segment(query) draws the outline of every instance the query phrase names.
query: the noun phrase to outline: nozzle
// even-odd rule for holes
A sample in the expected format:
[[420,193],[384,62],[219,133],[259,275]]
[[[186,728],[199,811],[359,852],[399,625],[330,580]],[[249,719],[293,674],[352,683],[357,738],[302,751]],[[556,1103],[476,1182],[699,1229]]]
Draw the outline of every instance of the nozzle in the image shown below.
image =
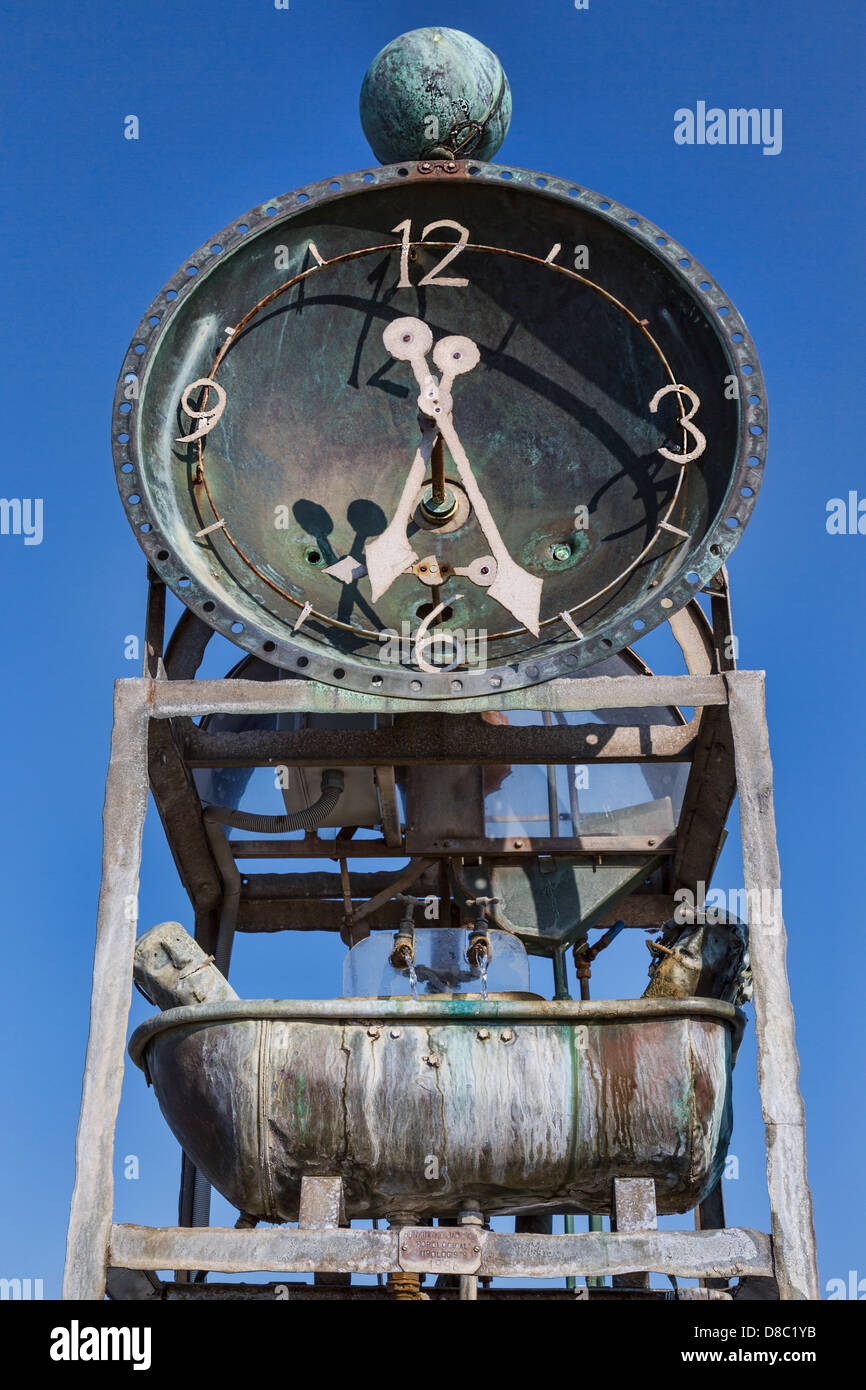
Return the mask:
[[467,960],[472,967],[479,968],[485,961],[488,965],[492,957],[492,947],[488,936],[485,931],[474,930],[470,934],[467,950]]
[[415,945],[414,930],[406,930],[402,928],[394,934],[394,944],[388,960],[397,969],[406,968],[410,965],[414,965],[415,959]]

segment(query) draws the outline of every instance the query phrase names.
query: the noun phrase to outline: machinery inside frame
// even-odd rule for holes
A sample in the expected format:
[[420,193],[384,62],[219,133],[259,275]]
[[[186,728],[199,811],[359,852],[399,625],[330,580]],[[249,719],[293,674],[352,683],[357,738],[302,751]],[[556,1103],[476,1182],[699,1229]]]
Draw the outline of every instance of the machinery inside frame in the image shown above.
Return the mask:
[[[244,314],[227,307],[227,339],[198,376],[181,352],[184,308],[170,289],[140,334],[145,373],[121,372],[116,456],[122,496],[150,563],[145,679],[190,691],[215,629],[248,649],[228,675],[232,711],[151,719],[147,745],[148,779],[190,906],[142,932],[133,951],[135,984],[159,1011],[136,1029],[128,1045],[183,1153],[178,1227],[207,1227],[211,1187],[236,1208],[239,1233],[298,1222],[298,1233],[387,1227],[399,1235],[397,1262],[341,1258],[339,1244],[292,1266],[313,1276],[290,1287],[293,1297],[477,1299],[500,1291],[480,1254],[492,1219],[528,1239],[578,1231],[651,1234],[659,1215],[692,1214],[697,1231],[725,1230],[721,1180],[732,1130],[732,1074],[751,992],[748,913],[702,912],[699,886],[710,883],[737,788],[733,739],[726,704],[621,708],[562,707],[585,680],[652,677],[625,637],[667,620],[691,678],[722,677],[735,670],[725,561],[757,492],[764,414],[743,405],[725,448],[694,466],[716,416],[673,374],[678,414],[651,436],[651,452],[671,461],[647,520],[605,482],[595,502],[641,536],[634,562],[592,550],[586,586],[607,596],[595,605],[563,598],[563,568],[583,552],[579,526],[524,547],[516,566],[514,529],[497,529],[450,419],[457,367],[436,378],[409,343],[424,324],[384,298],[377,308],[394,361],[410,363],[421,387],[416,522],[385,555],[382,539],[339,560],[311,525],[299,533],[312,584],[385,587],[386,565],[427,585],[426,622],[446,623],[457,574],[522,618],[534,566],[563,612],[527,618],[524,635],[550,622],[537,656],[514,639],[480,695],[448,645],[434,662],[409,659],[410,675],[433,673],[433,699],[412,701],[419,679],[379,691],[360,638],[331,633],[307,594],[281,579],[263,543],[239,542],[238,480],[228,486],[229,446],[205,438],[244,383],[243,339],[273,292]],[[366,79],[361,111],[387,186],[447,184],[453,208],[505,175],[489,162],[507,128],[510,102],[498,59],[464,35],[425,29],[388,45],[408,76],[398,110],[379,55]],[[230,982],[232,948],[248,932],[338,932],[345,948],[340,995],[328,1001],[240,1000]],[[634,1000],[594,999],[593,962],[624,930],[648,934],[649,978]],[[573,1264],[551,1297],[676,1297],[625,1258],[609,1280]],[[161,395],[174,400],[173,438],[190,449],[175,497],[141,440]],[[294,606],[273,620],[289,637],[281,646],[254,620],[249,570]],[[477,520],[493,553],[460,568],[438,542]],[[755,1297],[761,1278],[732,1279],[702,1267],[697,1298]],[[179,1258],[173,1296],[220,1296],[213,1274]],[[186,507],[209,548],[197,571],[184,558],[185,540],[167,530]],[[406,229],[388,254],[401,282],[424,256]],[[544,1276],[521,1246],[498,1256],[497,1273]],[[128,1259],[107,1270],[110,1295],[135,1298]],[[732,318],[725,347],[736,370],[753,352]],[[164,643],[166,585],[189,606]],[[312,248],[298,281],[328,267],[305,222],[298,235]],[[549,998],[530,987],[530,957],[550,962]],[[652,247],[654,277],[665,240],[648,224],[626,234]],[[336,658],[351,666],[348,693],[322,672]],[[225,568],[221,600],[207,600],[214,555]],[[314,351],[336,352],[338,308]],[[295,691],[283,712],[267,712],[267,691]],[[705,371],[721,329],[699,330]],[[434,70],[444,102],[434,122],[428,108]],[[452,44],[448,62],[430,69],[432,43]],[[418,537],[435,549],[424,562],[404,546]],[[626,309],[627,329],[650,337],[647,321]],[[263,768],[282,805],[262,805]],[[514,477],[506,470],[497,483],[501,511]],[[478,342],[491,321],[488,307],[474,319]],[[479,354],[465,335],[452,356]],[[659,279],[659,304],[674,303],[667,281]],[[520,380],[519,333],[509,371]],[[550,182],[513,170],[514,184]],[[415,503],[401,481],[392,499]],[[688,266],[675,242],[663,254]],[[560,411],[562,382],[546,392]],[[339,210],[325,226],[353,225]],[[526,501],[515,482],[514,515]]]

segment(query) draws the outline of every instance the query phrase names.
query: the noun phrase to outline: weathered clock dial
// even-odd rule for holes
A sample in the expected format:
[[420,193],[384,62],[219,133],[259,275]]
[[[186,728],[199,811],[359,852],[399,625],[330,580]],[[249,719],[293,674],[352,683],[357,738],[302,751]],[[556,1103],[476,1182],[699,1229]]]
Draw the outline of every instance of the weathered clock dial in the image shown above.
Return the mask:
[[128,514],[151,564],[188,606],[244,649],[291,670],[368,692],[430,698],[532,684],[598,661],[674,614],[723,563],[743,531],[759,487],[766,440],[766,414],[758,360],[739,314],[700,266],[658,228],[598,195],[557,179],[473,161],[433,161],[352,173],[266,203],[201,248],[153,302],[129,351],[118,383],[113,430],[118,481]]

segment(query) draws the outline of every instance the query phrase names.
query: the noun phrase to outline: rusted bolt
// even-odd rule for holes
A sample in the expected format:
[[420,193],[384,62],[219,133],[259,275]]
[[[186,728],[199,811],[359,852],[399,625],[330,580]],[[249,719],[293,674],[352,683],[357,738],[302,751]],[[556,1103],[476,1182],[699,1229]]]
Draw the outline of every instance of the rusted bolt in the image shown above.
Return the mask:
[[434,1067],[439,1067],[441,1062],[440,1054],[432,1053],[424,1057],[424,1059],[429,1066]]
[[477,1038],[481,1040],[485,1040],[489,1039],[490,1035],[490,1031],[485,1028],[480,1028],[477,1033]]
[[399,1038],[401,1035],[401,1030],[398,1028],[392,1028],[390,1031],[390,1037],[393,1039]]
[[380,1036],[380,1028],[375,1026],[370,1026],[367,1030],[368,1036],[375,1039]]
[[445,171],[449,173],[454,173],[458,171],[458,166],[456,162],[452,161],[447,161],[444,166]]
[[523,840],[514,840],[514,849],[523,849]]
[[423,174],[430,173],[433,167],[431,163],[425,161],[418,164],[418,172]]
[[512,1029],[505,1029],[500,1033],[500,1038],[505,1044],[511,1043],[514,1039],[514,1034]]

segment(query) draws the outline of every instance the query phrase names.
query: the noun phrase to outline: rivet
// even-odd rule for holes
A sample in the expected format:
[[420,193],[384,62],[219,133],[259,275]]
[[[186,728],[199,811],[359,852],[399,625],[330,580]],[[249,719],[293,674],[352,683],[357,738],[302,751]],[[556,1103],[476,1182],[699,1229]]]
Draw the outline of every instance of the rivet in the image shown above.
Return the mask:
[[490,1031],[485,1028],[480,1028],[477,1033],[477,1038],[481,1040],[485,1040],[489,1039],[490,1035]]
[[514,1032],[510,1029],[504,1029],[500,1035],[501,1040],[505,1043],[511,1043],[514,1039]]

